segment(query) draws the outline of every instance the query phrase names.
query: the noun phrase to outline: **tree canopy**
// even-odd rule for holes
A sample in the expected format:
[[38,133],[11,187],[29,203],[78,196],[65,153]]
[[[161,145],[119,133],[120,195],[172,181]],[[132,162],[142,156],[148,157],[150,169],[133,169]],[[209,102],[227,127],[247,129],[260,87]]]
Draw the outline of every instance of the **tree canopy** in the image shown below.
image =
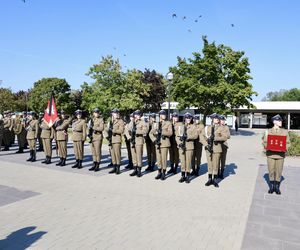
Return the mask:
[[283,89],[279,91],[271,92],[267,93],[266,97],[262,99],[264,100],[262,101],[300,101],[300,89],[294,88],[293,88],[289,90],[285,90]]

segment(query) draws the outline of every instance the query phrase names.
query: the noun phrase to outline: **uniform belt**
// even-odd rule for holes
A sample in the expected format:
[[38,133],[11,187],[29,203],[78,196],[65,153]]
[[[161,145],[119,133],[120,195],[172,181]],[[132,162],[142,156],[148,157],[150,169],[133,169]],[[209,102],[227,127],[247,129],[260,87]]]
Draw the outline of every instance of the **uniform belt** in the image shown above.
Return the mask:
[[94,134],[102,134],[102,131],[94,131]]
[[74,130],[74,132],[82,132],[82,130]]
[[45,130],[50,131],[50,129],[44,129],[44,128],[41,130]]
[[141,134],[136,134],[136,137],[143,137],[143,135]]

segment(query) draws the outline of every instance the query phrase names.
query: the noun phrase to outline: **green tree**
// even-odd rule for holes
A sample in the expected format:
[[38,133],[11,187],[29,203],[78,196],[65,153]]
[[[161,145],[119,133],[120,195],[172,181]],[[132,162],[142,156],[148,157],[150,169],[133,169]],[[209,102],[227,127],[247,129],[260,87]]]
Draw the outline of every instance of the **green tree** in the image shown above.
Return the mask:
[[44,78],[35,82],[29,97],[29,107],[33,110],[37,112],[42,112],[46,109],[48,101],[50,97],[52,92],[53,92],[55,98],[55,102],[58,110],[62,109],[68,112],[72,111],[72,104],[70,101],[70,90],[71,92],[70,86],[65,79],[55,78]]
[[20,111],[18,112],[25,111],[28,109],[28,97],[30,94],[30,90],[27,91],[21,90],[13,94],[14,96],[14,103],[15,111]]
[[12,92],[10,88],[0,88],[0,113],[2,113],[7,110],[11,110],[12,112],[15,108],[14,95]]
[[251,79],[248,59],[244,55],[244,51],[234,51],[229,47],[221,44],[217,46],[215,43],[209,43],[206,37],[203,37],[203,48],[202,53],[194,52],[192,58],[184,59],[177,57],[178,61],[177,66],[171,67],[170,71],[174,73],[174,78],[172,90],[172,97],[179,102],[179,108],[182,109],[193,106],[198,108],[204,116],[204,121],[208,114],[215,112],[226,113],[232,112],[234,108],[241,106],[252,106],[250,102],[252,100],[251,96],[256,95],[249,81]]
[[300,89],[296,88],[293,88],[289,90],[283,90],[272,92],[267,93],[266,97],[262,99],[264,100],[262,101],[300,101]]

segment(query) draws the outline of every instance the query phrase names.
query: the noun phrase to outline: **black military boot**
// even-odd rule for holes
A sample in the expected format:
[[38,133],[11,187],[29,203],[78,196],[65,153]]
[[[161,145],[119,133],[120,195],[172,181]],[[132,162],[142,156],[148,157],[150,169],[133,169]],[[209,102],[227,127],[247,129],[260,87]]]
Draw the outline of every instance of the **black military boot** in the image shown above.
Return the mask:
[[215,187],[219,187],[218,182],[217,184],[216,180],[218,176],[219,175],[214,175],[214,178],[212,179],[212,183]]
[[63,159],[61,156],[60,159],[58,163],[57,162],[56,166],[61,166]]
[[275,181],[275,192],[277,195],[281,195],[280,186],[280,182]]
[[167,178],[165,178],[166,172],[165,168],[162,172],[161,176],[161,180],[163,181]]
[[100,169],[100,162],[96,162],[96,166],[94,171],[96,172],[100,171],[99,167]]
[[66,165],[66,158],[62,158],[62,162],[60,166],[62,167]]
[[125,166],[125,169],[133,169],[134,168],[132,163],[133,162],[129,161],[127,166]]
[[192,172],[190,174],[193,176],[197,175],[196,174],[196,170],[195,166],[192,166]]
[[46,156],[46,157],[41,163],[45,164],[48,160],[48,156]]
[[80,169],[82,169],[82,160],[79,160],[79,163],[77,168]]
[[116,172],[116,165],[113,165],[113,168],[110,172],[109,170],[109,174],[117,173]]
[[30,150],[30,156],[27,160],[27,161],[31,161],[33,156],[33,153],[32,152],[34,151]]
[[149,171],[153,171],[152,167],[151,162],[148,162],[148,167],[144,170],[148,172]]
[[275,181],[270,181],[270,187],[268,191],[269,195],[270,194],[274,193],[275,189]]
[[209,186],[213,184],[212,181],[212,174],[208,174],[208,180],[205,184],[205,186]]
[[120,165],[116,165],[116,174],[119,175],[120,173]]
[[190,173],[188,172],[187,171],[186,176],[185,183],[190,183]]
[[200,166],[197,166],[195,169],[195,176],[199,176]]
[[161,178],[162,174],[162,170],[160,169],[158,169],[158,173],[156,177],[155,176],[155,180],[156,178],[157,180]]
[[73,168],[77,168],[79,165],[79,161],[80,160],[76,159],[76,163],[71,167]]
[[169,174],[174,173],[174,165],[172,162],[170,165],[170,168],[168,172],[167,173]]
[[220,179],[224,179],[224,168],[221,168],[220,170],[219,177]]
[[33,157],[32,155],[32,157],[31,162],[35,162],[36,160],[36,153],[34,149],[32,152]]
[[5,146],[3,150],[1,151],[9,151],[9,146]]
[[173,173],[176,174],[177,174],[178,164],[175,164]]
[[112,160],[108,166],[109,167],[114,166],[112,162]]
[[48,158],[46,164],[51,164],[51,156],[48,156]]
[[23,150],[23,148],[19,147],[19,150],[14,153],[20,154],[18,153],[24,153]]
[[181,178],[179,180],[180,183],[183,183],[185,180],[185,172],[181,172]]
[[136,176],[137,174],[137,168],[138,167],[134,166],[134,171],[129,175],[132,176]]
[[142,175],[141,171],[141,167],[137,167],[137,177],[141,177]]
[[96,168],[97,162],[95,160],[93,163],[93,167],[89,168],[89,171],[94,171]]

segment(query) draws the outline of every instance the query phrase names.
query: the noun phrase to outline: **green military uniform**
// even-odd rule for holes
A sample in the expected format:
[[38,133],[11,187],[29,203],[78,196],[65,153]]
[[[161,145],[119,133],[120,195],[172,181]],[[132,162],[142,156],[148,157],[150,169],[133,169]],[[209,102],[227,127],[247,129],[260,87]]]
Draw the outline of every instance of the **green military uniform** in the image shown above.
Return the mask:
[[[124,121],[118,117],[119,118],[113,118],[108,125],[106,129],[107,134],[111,134],[111,138],[107,137],[111,143],[110,145],[110,149],[113,166],[113,169],[108,173],[112,174],[113,173],[120,174],[121,155],[121,151],[122,135],[124,132]],[[111,114],[119,114],[119,110],[117,109],[113,109]]]
[[24,148],[26,140],[26,132],[25,128],[23,124],[23,118],[18,115],[17,116],[15,119],[13,129],[14,132],[17,136],[18,143],[19,149],[16,153],[23,153]]
[[131,151],[132,159],[134,170],[130,175],[130,176],[134,176],[141,177],[142,160],[143,156],[143,149],[145,141],[144,137],[147,135],[148,131],[148,127],[146,123],[140,119],[142,113],[138,110],[134,112],[135,120],[134,120],[130,122],[128,130],[125,132],[128,132],[127,138],[129,138],[131,143]]
[[200,119],[199,115],[195,115],[194,120],[195,118],[195,125],[197,133],[197,136],[195,140],[194,141],[194,154],[192,160],[192,167],[193,171],[192,171],[191,175],[199,176],[199,172],[201,163],[202,151],[203,146],[201,142],[200,141],[200,136],[204,128],[204,125],[198,121]]
[[[225,125],[221,125],[227,138],[226,141],[222,142],[221,141],[222,150],[218,172],[218,177],[221,179],[225,178],[224,177],[224,171],[226,162],[226,158],[227,154],[228,146],[227,140],[230,139],[230,130],[228,126],[224,124]],[[223,116],[221,116],[221,120],[225,120],[225,117]]]
[[32,161],[32,162],[36,161],[36,142],[38,134],[38,129],[39,127],[38,122],[35,118],[35,113],[33,112],[30,113],[31,118],[27,121],[26,127],[27,133],[26,138],[28,142],[30,153],[30,158],[26,160],[28,161]]
[[[133,165],[131,152],[130,139],[127,137],[128,135],[129,126],[130,122],[126,123],[124,123],[124,136],[126,147],[128,159],[128,165],[124,168],[129,169],[133,169]],[[132,120],[133,118],[133,113],[130,116]]]
[[[100,117],[94,117],[90,122],[90,124],[92,131],[91,145],[90,143],[91,148],[94,165],[93,167],[89,169],[90,171],[94,170],[95,171],[99,171],[99,167],[100,165],[102,152],[101,151],[102,147],[103,135],[104,127],[104,123],[103,118],[99,116]],[[94,109],[94,112],[100,113],[99,109]]]
[[[178,147],[179,154],[181,166],[181,178],[178,182],[184,182],[189,183],[190,181],[190,173],[193,155],[194,155],[194,141],[198,135],[197,132],[195,125],[185,123],[187,124],[182,124],[178,125],[175,132],[176,134],[176,139]],[[185,118],[191,119],[193,117],[189,114],[185,114]]]
[[9,129],[10,133],[10,146],[12,146],[14,144],[15,140],[15,134],[13,129],[15,124],[15,119],[14,119],[11,117],[15,114],[14,113],[10,113],[11,125]]
[[4,123],[2,118],[0,118],[0,152],[2,148],[3,135],[4,129]]
[[147,129],[148,131],[145,139],[146,145],[147,156],[148,166],[145,171],[153,171],[154,169],[155,164],[156,160],[156,154],[155,145],[151,139],[149,135],[150,132],[153,126],[154,120],[156,116],[156,114],[155,113],[150,115],[148,123],[147,122],[148,129]]
[[41,136],[44,151],[46,158],[42,163],[49,164],[51,163],[52,153],[52,141],[54,137],[54,131],[53,127],[49,127],[48,123],[46,123],[43,119],[40,125],[41,133],[40,138]]
[[[213,124],[215,125],[206,126],[201,135],[200,136],[200,140],[203,145],[205,148],[208,167],[208,182],[206,183],[206,187],[212,184],[216,187],[218,187],[218,184],[214,181],[217,177],[220,159],[222,151],[222,148],[221,143],[227,140],[227,137],[224,131],[220,125],[219,125]],[[209,151],[209,145],[208,143],[210,138],[211,138],[214,137],[214,140],[212,146],[212,152]],[[210,116],[213,119],[219,119],[219,117],[216,113]],[[211,178],[214,177],[214,179]]]
[[[172,125],[170,121],[163,120],[158,123],[154,123],[149,135],[151,139],[155,144],[158,169],[158,175],[154,178],[158,179],[165,180],[165,176],[167,167],[167,158],[169,149],[171,145],[170,142],[170,136],[172,136]],[[166,116],[166,112],[161,110],[158,114]]]
[[[73,133],[72,138],[74,146],[74,151],[76,160],[76,164],[71,167],[73,168],[77,168],[81,169],[82,168],[82,164],[84,152],[84,143],[86,139],[87,132],[86,131],[86,123],[84,119],[78,118],[73,122],[72,127],[72,129]],[[77,110],[75,115],[82,114],[82,112],[81,110]]]
[[60,118],[54,125],[56,133],[55,132],[55,137],[58,149],[58,154],[60,157],[60,161],[55,165],[60,166],[65,166],[66,162],[67,155],[67,151],[68,133],[68,128],[72,120],[72,116],[68,119],[64,118]]
[[43,141],[41,137],[42,130],[40,126],[41,125],[44,113],[41,112],[40,114],[39,112],[38,125],[39,123],[38,134],[37,140],[38,138],[38,147],[37,151],[41,152],[44,151],[43,146]]
[[[274,191],[278,194],[282,194],[279,188],[281,180],[283,169],[284,160],[285,156],[285,152],[279,152],[271,151],[267,150],[266,152],[269,175],[270,187],[269,193],[273,193]],[[290,146],[290,140],[289,135],[287,130],[280,127],[276,127],[274,126],[273,128],[269,129],[264,133],[263,140],[263,144],[264,148],[267,148],[267,143],[268,135],[286,136],[286,148],[288,149]],[[277,116],[272,117],[272,121],[282,121],[282,119],[279,115],[275,115]]]
[[[172,173],[176,174],[179,162],[179,155],[178,146],[175,134],[175,132],[179,123],[178,121],[174,121],[173,119],[172,124],[172,135],[170,138],[170,143],[171,145],[169,150],[170,160],[170,167],[171,167],[168,173]],[[178,115],[177,113],[173,113],[172,116],[172,120],[173,118],[174,117],[178,117]]]
[[5,112],[4,113],[4,117],[3,121],[4,125],[3,137],[4,151],[8,151],[11,143],[11,132],[10,130],[12,126],[12,121],[9,115],[8,111],[7,111]]

